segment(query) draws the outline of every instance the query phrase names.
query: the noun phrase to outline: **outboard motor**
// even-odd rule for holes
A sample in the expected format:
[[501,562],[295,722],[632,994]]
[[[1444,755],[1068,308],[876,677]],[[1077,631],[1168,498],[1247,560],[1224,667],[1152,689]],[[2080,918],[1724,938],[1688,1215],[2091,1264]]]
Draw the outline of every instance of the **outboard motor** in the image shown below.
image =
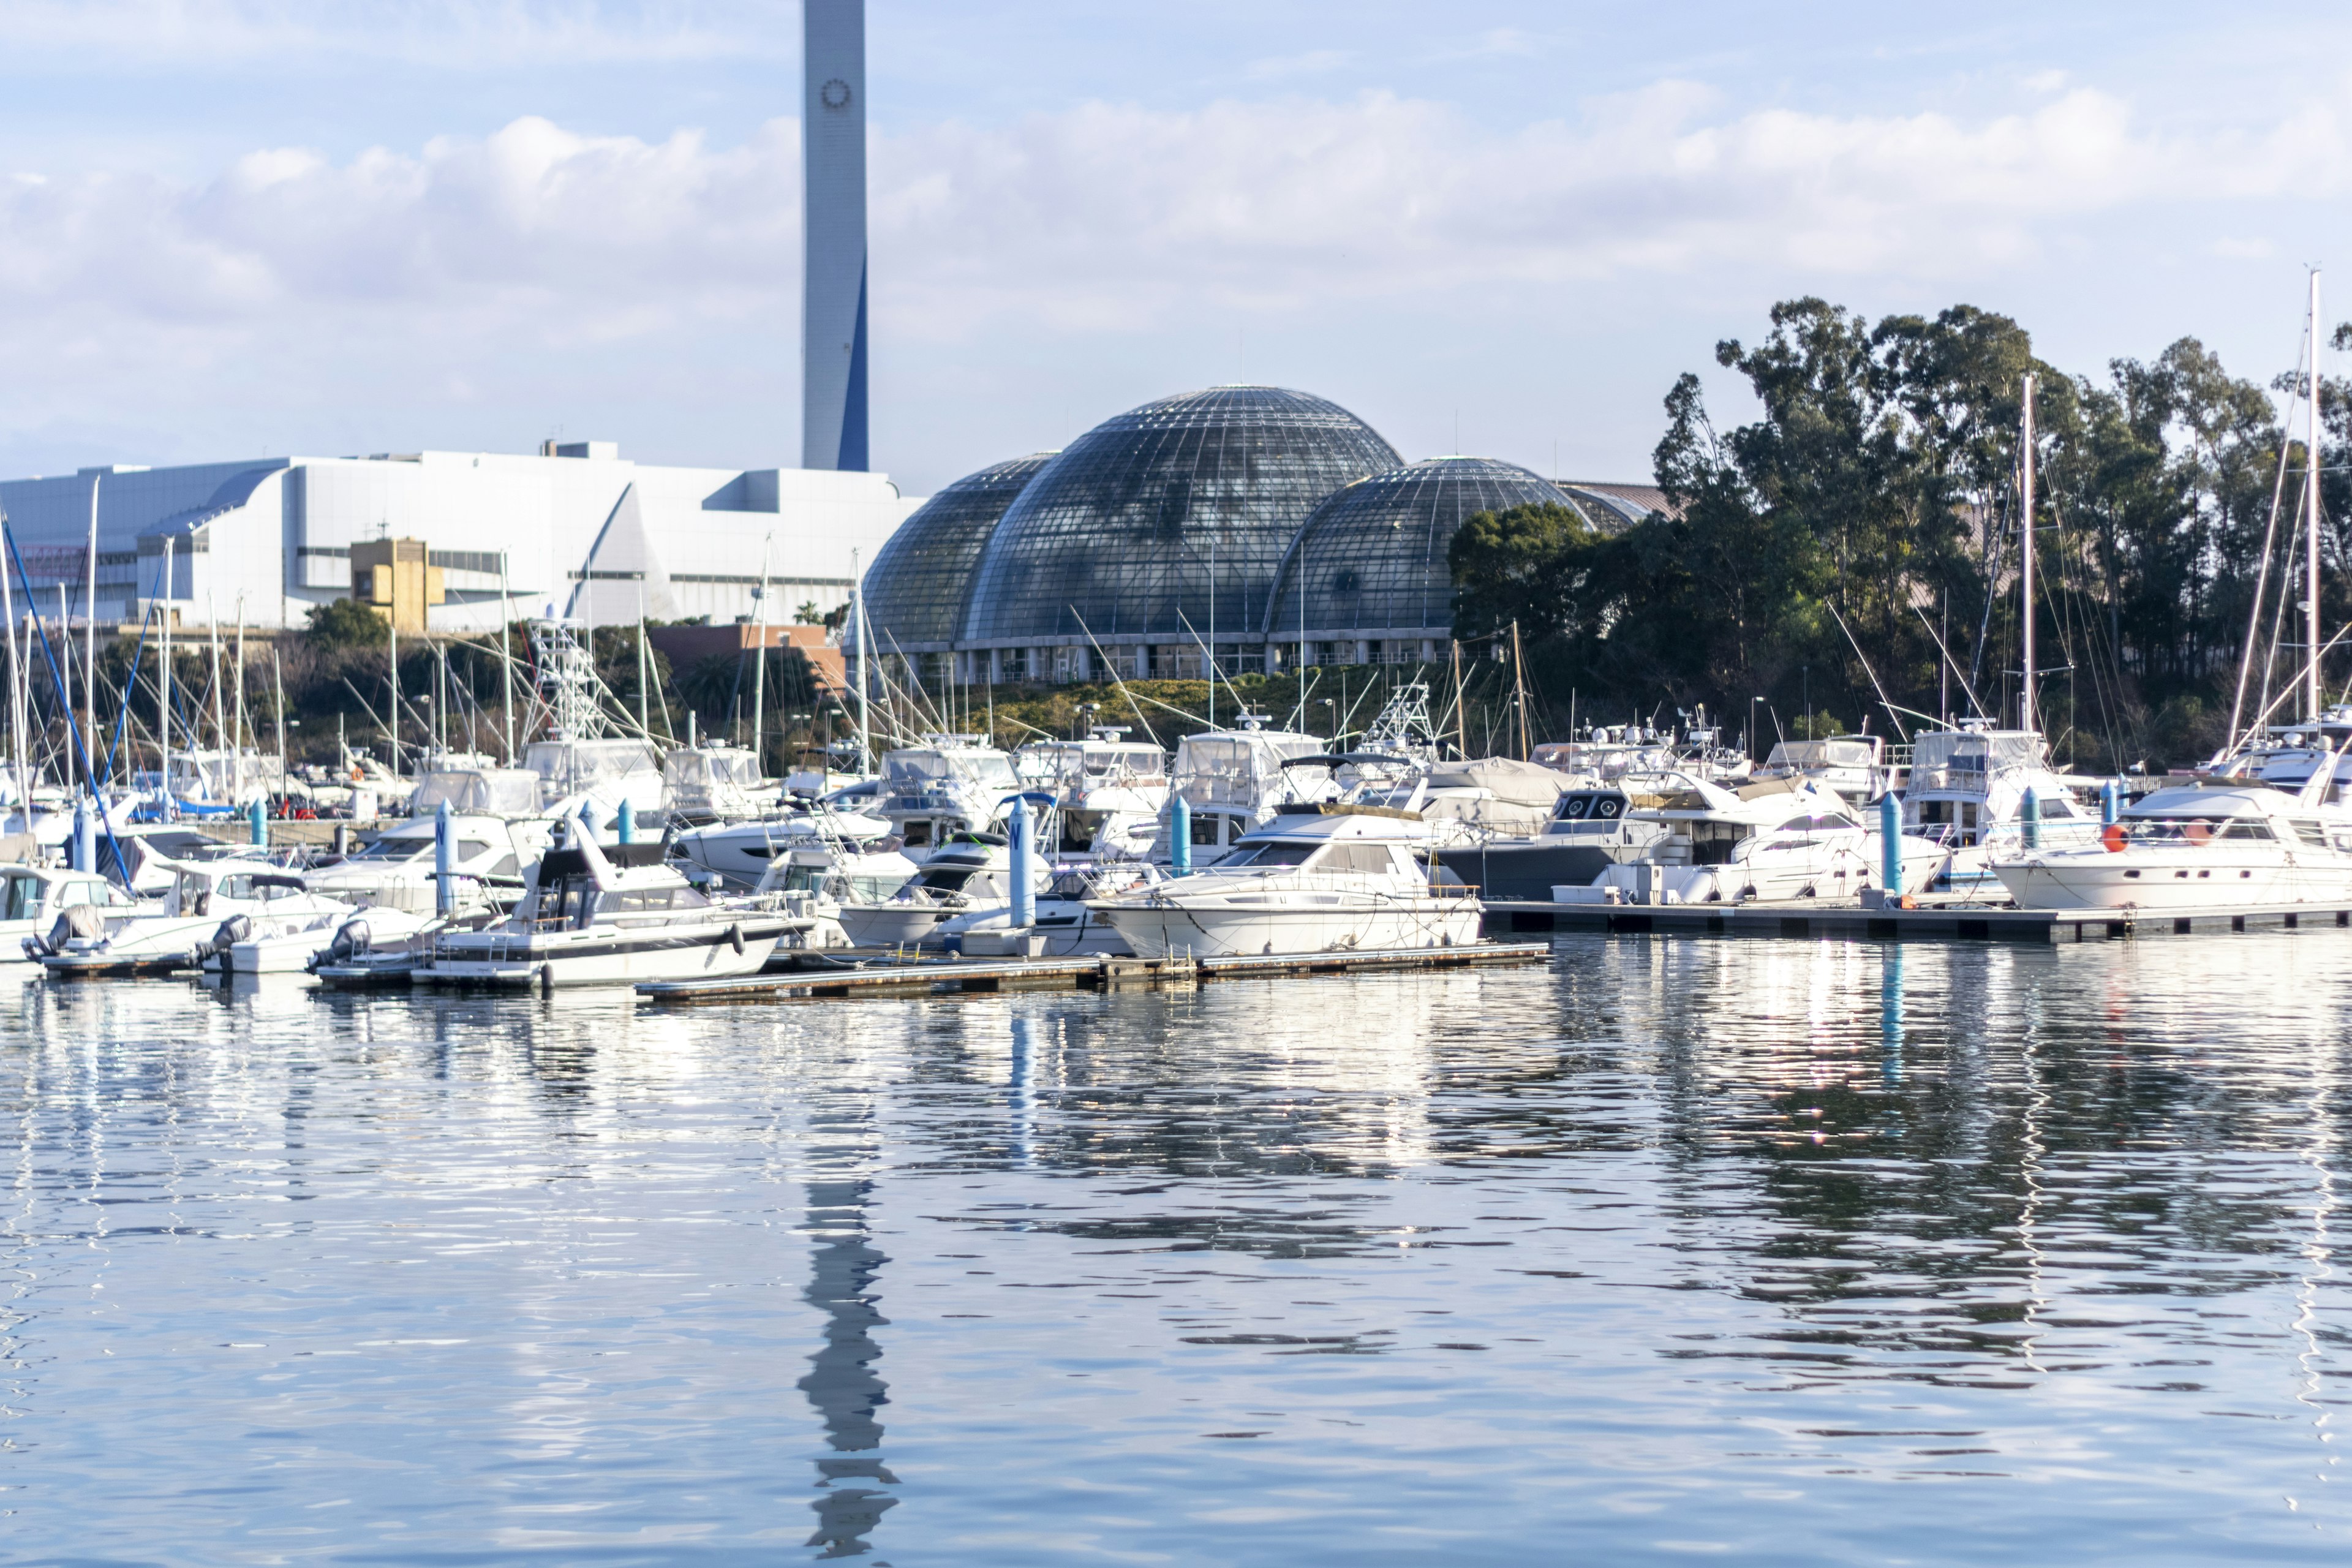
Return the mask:
[[46,938],[29,937],[23,940],[27,957],[35,959],[63,952],[69,941],[77,937],[87,939],[101,936],[104,931],[103,919],[97,906],[85,904],[72,907],[59,913]]
[[341,965],[363,956],[370,951],[373,935],[365,919],[355,918],[347,921],[338,927],[327,949],[311,960],[310,967],[315,969],[322,965]]
[[243,913],[226,918],[217,928],[210,942],[197,943],[193,955],[199,963],[251,937],[253,928],[251,919]]

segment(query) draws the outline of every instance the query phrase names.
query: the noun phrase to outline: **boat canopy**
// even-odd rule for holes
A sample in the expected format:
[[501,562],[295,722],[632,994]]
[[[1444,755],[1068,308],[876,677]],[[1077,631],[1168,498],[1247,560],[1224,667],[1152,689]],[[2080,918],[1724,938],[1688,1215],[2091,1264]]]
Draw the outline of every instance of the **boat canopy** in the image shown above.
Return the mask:
[[542,781],[542,795],[549,800],[625,783],[639,775],[659,772],[654,748],[648,742],[629,739],[554,740],[531,742],[525,751],[525,767]]
[[992,789],[1016,790],[1021,783],[1009,755],[996,750],[916,747],[889,752],[883,759],[884,779],[893,793],[916,792],[929,784],[971,784]]
[[1920,731],[1915,738],[1909,788],[1913,794],[1937,790],[1983,791],[1986,778],[1998,773],[2047,768],[2046,742],[2039,733],[2026,731],[1961,730]]
[[1822,740],[1782,742],[1775,745],[1767,761],[1766,767],[1810,770],[1840,767],[1866,768],[1876,766],[1881,760],[1883,742],[1878,737],[1838,736]]
[[445,803],[454,815],[478,815],[508,817],[530,816],[539,812],[541,775],[527,769],[444,769],[425,773],[414,792],[409,809],[413,815],[432,815]]
[[[1289,761],[1322,754],[1325,743],[1315,737],[1286,731],[1206,731],[1183,738],[1179,744],[1172,777],[1175,791],[1193,805],[1252,805],[1261,799]],[[1297,781],[1303,787],[1312,787],[1312,781]]]

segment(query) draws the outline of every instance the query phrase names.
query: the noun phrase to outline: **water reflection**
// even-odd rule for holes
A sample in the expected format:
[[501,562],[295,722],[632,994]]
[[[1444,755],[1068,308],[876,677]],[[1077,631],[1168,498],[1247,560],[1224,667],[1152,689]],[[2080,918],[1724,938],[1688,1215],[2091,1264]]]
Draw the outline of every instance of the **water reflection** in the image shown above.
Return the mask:
[[[0,1125],[14,1141],[0,1216],[0,1482],[26,1556],[170,1557],[180,1537],[237,1554],[608,1559],[768,1554],[1031,1563],[1121,1552],[1243,1563],[1359,1562],[1409,1540],[1430,1559],[1640,1561],[1697,1550],[1799,1560],[2046,1553],[2292,1557],[2342,1548],[2332,1425],[2345,1395],[2347,1295],[2336,1263],[2352,943],[2306,932],[2046,949],[1573,938],[1531,970],[1207,986],[1192,994],[1043,994],[658,1013],[617,998],[321,996],[297,985],[32,984],[0,994]],[[1936,1478],[1897,1510],[1873,1488],[1888,1477]]]

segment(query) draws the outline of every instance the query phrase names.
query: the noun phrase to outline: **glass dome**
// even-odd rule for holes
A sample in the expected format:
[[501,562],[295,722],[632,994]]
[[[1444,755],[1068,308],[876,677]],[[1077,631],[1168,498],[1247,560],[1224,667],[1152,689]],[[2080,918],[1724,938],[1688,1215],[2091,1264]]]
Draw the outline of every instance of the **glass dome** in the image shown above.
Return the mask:
[[1307,637],[1344,632],[1369,638],[1450,637],[1452,585],[1447,556],[1452,538],[1464,521],[1479,512],[1542,502],[1574,509],[1558,486],[1517,465],[1481,458],[1447,457],[1397,468],[1357,482],[1326,500],[1301,528],[1283,561],[1264,632],[1270,640],[1298,639],[1303,613]]
[[1095,427],[1052,461],[1009,510],[982,557],[961,639],[968,647],[1190,642],[1195,636],[1257,639],[1278,561],[1301,522],[1325,495],[1356,479],[1400,465],[1398,455],[1374,431],[1343,408],[1311,395],[1272,387],[1228,386],[1187,394],[1142,405]]
[[[868,636],[877,654],[939,652],[950,648],[965,605],[975,563],[1006,510],[1054,454],[1042,453],[998,463],[972,473],[942,489],[906,519],[879,552],[865,575],[862,598]],[[854,626],[845,644],[856,647]]]

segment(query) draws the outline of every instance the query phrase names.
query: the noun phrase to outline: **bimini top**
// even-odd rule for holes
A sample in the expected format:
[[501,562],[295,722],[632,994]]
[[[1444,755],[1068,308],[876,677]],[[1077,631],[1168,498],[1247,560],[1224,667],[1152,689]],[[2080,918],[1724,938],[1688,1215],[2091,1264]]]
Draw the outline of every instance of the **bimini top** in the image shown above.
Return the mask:
[[1169,642],[1207,638],[1213,617],[1218,640],[1258,637],[1278,560],[1295,532],[1321,498],[1360,478],[1399,466],[1400,458],[1381,437],[1344,408],[1308,394],[1270,387],[1228,385],[1145,405],[1096,426],[1045,466],[1008,510],[981,558],[961,640],[968,646]]
[[[862,597],[868,639],[877,655],[947,651],[953,644],[980,554],[1009,507],[1054,454],[1040,453],[992,465],[946,486],[911,514],[885,543],[864,577]],[[855,626],[844,637],[846,647],[858,647]]]
[[1360,480],[1322,501],[1292,542],[1280,569],[1264,631],[1269,638],[1297,637],[1303,622],[1307,637],[1342,632],[1378,637],[1447,637],[1452,625],[1452,583],[1447,552],[1455,532],[1471,515],[1535,503],[1573,508],[1558,487],[1517,465],[1480,458],[1445,457],[1400,467]]

